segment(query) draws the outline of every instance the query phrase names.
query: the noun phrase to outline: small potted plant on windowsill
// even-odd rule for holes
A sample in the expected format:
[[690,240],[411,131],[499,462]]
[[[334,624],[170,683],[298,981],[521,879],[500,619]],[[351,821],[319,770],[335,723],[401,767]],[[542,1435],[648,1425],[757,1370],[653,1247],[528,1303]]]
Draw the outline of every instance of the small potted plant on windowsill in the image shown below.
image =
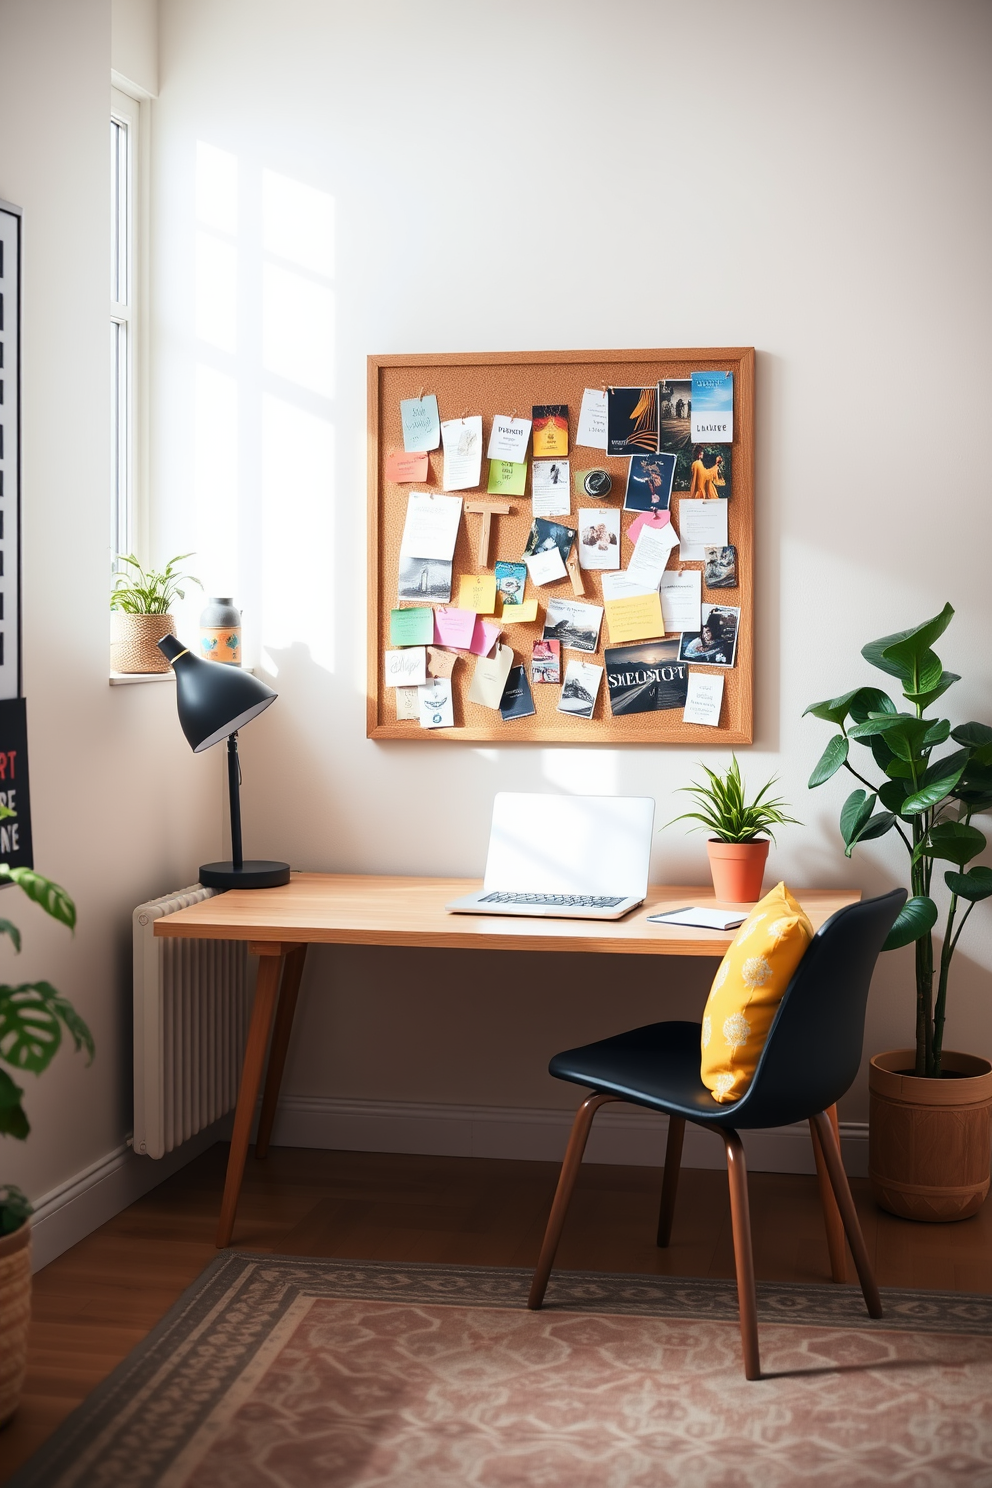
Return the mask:
[[777,777],[772,777],[749,803],[745,798],[745,789],[736,756],[732,756],[731,767],[722,775],[702,765],[709,783],[694,783],[679,789],[695,798],[700,810],[683,814],[672,821],[693,820],[711,831],[707,850],[716,899],[736,904],[755,903],[761,897],[761,886],[770,839],[774,840],[774,827],[798,822],[787,813],[785,800],[766,798]]
[[193,583],[203,588],[200,580],[179,570],[179,565],[193,554],[187,553],[169,559],[162,571],[145,570],[134,555],[118,555],[117,562],[127,566],[126,570],[115,574],[110,600],[112,615],[111,670],[127,674],[169,672],[170,665],[156,644],[166,634],[174,634],[174,619],[169,610],[174,599],[186,597],[182,584]]

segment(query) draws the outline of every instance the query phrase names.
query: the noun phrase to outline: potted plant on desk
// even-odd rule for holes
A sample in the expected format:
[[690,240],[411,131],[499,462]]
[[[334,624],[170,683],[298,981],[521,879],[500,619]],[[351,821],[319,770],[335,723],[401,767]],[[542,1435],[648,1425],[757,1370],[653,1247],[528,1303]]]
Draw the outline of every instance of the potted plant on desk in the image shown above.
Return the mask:
[[[30,1229],[31,1206],[26,1197],[16,1186],[0,1184],[0,1428],[17,1408],[24,1379],[31,1290]],[[63,1030],[71,1037],[77,1051],[84,1049],[92,1060],[94,1049],[91,1032],[67,1000],[46,981],[0,986],[0,1059],[17,1072],[43,1073],[60,1047]],[[15,883],[50,916],[73,929],[76,917],[74,904],[64,890],[33,870],[0,864],[0,883]],[[21,1102],[23,1091],[5,1070],[0,1067],[0,1134],[24,1140],[31,1129]],[[0,935],[7,935],[19,953],[20,931],[8,920],[0,918]],[[16,815],[10,809],[0,806],[0,818]]]
[[[900,708],[883,690],[867,685],[805,710],[837,727],[810,778],[810,789],[822,785],[843,768],[866,788],[852,791],[840,811],[840,828],[848,858],[856,845],[895,831],[909,853],[910,896],[882,949],[915,945],[916,1047],[877,1054],[870,1062],[869,1172],[876,1202],[894,1214],[918,1220],[943,1221],[965,1218],[977,1211],[988,1191],[992,1142],[992,1065],[987,1058],[943,1049],[950,966],[964,927],[977,904],[992,895],[992,869],[971,864],[986,848],[986,838],[971,820],[992,808],[992,727],[975,721],[956,726],[925,713],[960,677],[945,670],[932,648],[955,614],[948,603],[939,615],[921,625],[871,642],[862,649],[863,658],[900,682],[907,708]],[[946,895],[939,958],[935,960],[933,932],[941,913],[935,898],[934,867],[949,864],[942,875]],[[874,785],[850,760],[852,741],[867,751],[884,780]],[[956,746],[947,754],[936,755],[947,742]]]
[[749,804],[745,798],[745,789],[735,754],[729,769],[722,775],[702,765],[709,781],[705,783],[693,783],[680,789],[694,797],[699,810],[685,813],[672,821],[694,820],[713,833],[706,844],[716,899],[732,903],[756,903],[761,896],[761,886],[770,839],[774,839],[774,827],[797,821],[787,814],[784,800],[767,798],[776,777],[771,778]]
[[184,583],[193,583],[202,588],[200,580],[179,570],[179,565],[193,554],[187,553],[169,559],[162,571],[145,570],[134,555],[118,555],[117,562],[127,566],[126,571],[115,573],[110,600],[112,615],[111,670],[124,674],[167,673],[171,665],[158,648],[157,642],[166,635],[174,633],[174,618],[169,611],[173,600],[185,598]]

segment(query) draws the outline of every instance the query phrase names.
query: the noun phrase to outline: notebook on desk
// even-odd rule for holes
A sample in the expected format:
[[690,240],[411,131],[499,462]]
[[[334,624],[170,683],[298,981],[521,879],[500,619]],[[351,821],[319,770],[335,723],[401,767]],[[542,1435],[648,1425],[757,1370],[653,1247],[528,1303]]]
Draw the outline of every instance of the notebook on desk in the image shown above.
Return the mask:
[[652,798],[550,795],[502,792],[495,796],[483,889],[448,903],[449,912],[605,919],[618,919],[642,902],[647,890],[655,805]]

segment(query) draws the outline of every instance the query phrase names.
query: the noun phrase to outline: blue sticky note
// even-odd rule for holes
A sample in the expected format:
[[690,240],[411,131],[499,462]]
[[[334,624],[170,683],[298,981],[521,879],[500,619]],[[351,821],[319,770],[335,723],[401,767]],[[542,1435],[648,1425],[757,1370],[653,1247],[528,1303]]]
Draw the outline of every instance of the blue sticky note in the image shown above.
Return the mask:
[[435,395],[429,394],[424,396],[401,400],[400,406],[405,453],[429,451],[438,448],[441,436],[438,403]]

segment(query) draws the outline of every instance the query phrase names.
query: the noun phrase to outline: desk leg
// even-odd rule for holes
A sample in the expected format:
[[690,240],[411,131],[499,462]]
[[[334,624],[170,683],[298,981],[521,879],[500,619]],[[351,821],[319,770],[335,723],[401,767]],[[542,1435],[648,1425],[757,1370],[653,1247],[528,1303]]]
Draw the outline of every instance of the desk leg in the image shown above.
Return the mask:
[[[845,1285],[848,1278],[846,1241],[843,1220],[832,1187],[818,1131],[812,1119],[810,1126],[830,1261],[832,1281]],[[832,1105],[825,1113],[833,1129],[839,1147],[839,1125],[836,1105]]]
[[216,1241],[217,1248],[224,1248],[230,1243],[241,1186],[253,1119],[278,992],[285,948],[280,942],[268,943],[250,943],[249,949],[260,956],[255,996],[244,1057]]
[[271,1135],[307,950],[305,943],[290,950],[285,959],[278,1004],[273,1031],[255,1147],[255,1159],[261,1160],[267,1157]]

